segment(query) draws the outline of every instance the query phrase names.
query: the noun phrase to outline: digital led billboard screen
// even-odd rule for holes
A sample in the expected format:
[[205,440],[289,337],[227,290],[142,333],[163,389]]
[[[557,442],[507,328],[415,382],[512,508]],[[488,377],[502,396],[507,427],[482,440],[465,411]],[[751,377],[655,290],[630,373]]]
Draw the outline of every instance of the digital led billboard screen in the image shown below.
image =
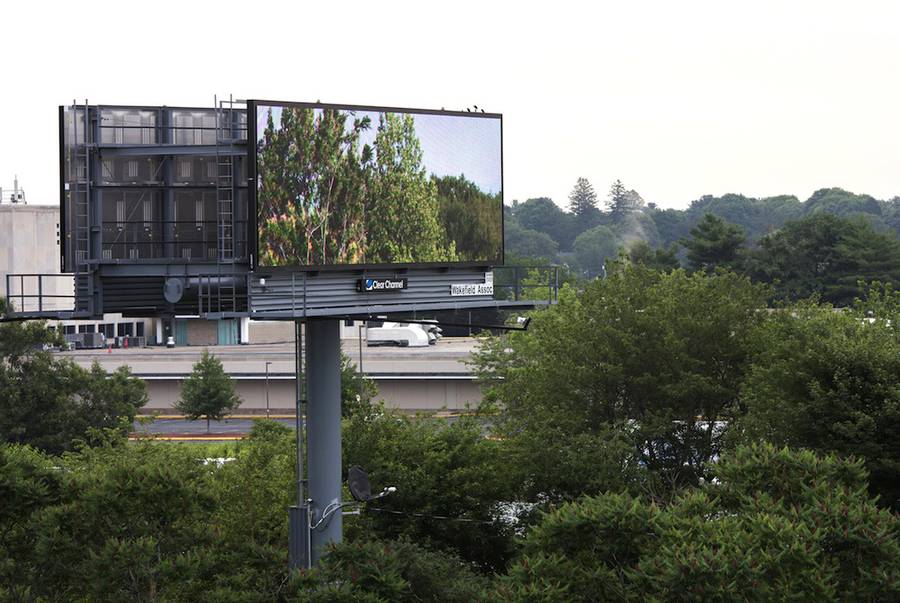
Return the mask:
[[249,103],[256,147],[255,169],[258,267],[353,266],[444,264],[496,264],[503,261],[502,157],[501,115],[259,101]]

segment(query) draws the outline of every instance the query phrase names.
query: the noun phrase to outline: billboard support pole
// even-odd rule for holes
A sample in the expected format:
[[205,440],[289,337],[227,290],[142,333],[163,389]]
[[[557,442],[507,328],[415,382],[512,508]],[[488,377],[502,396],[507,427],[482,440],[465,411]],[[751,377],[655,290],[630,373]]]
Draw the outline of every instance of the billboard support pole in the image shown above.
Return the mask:
[[[335,319],[320,319],[306,321],[306,347],[305,351],[307,386],[307,443],[310,509],[311,524],[317,526],[310,532],[311,560],[314,566],[325,554],[325,545],[342,542],[342,513],[334,512],[334,507],[341,504],[342,463],[341,458],[341,358],[339,321]],[[326,516],[326,511],[332,512]]]

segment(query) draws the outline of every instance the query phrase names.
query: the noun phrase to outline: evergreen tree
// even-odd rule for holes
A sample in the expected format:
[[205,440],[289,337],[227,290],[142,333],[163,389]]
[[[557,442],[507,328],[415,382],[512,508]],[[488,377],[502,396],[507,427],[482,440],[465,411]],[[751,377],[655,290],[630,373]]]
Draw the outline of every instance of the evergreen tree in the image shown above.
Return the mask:
[[639,209],[645,205],[643,198],[634,190],[628,190],[621,181],[617,179],[611,187],[607,202],[607,206],[612,216],[614,222],[618,222],[625,216]]
[[677,257],[675,244],[669,247],[652,248],[646,241],[636,241],[628,250],[627,257],[630,262],[634,264],[642,264],[650,268],[665,272],[669,272],[680,267],[680,263]]
[[900,242],[893,234],[876,231],[865,216],[846,218],[820,212],[796,221],[789,221],[779,230],[761,239],[759,247],[749,254],[746,271],[755,279],[775,283],[778,297],[792,300],[805,298],[815,294],[824,300],[840,306],[846,306],[862,293],[859,281],[891,283],[896,288],[900,282]]
[[738,254],[738,250],[746,239],[742,228],[712,214],[706,214],[699,224],[690,230],[691,238],[681,242],[687,250],[687,256],[692,269],[712,272],[718,266],[726,267],[734,264]]
[[239,406],[243,400],[235,393],[231,378],[225,373],[221,361],[204,348],[200,361],[195,364],[191,374],[183,381],[181,389],[181,398],[175,403],[174,408],[185,415],[191,420],[195,420],[201,417],[205,417],[207,422],[207,432],[209,432],[211,419],[219,420]]
[[580,217],[587,215],[596,208],[597,202],[597,196],[590,182],[585,178],[579,177],[569,196],[569,208],[572,213]]
[[613,215],[615,219],[625,213],[627,205],[627,191],[621,181],[617,179],[611,186],[607,202],[607,207]]

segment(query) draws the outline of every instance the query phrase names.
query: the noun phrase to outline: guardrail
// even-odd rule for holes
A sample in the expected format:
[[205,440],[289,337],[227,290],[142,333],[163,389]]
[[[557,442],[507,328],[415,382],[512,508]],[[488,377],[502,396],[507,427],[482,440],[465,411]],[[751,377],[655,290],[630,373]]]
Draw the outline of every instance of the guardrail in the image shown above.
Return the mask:
[[72,318],[76,313],[75,274],[58,274],[20,273],[22,274],[6,274],[6,297],[11,305],[5,318]]

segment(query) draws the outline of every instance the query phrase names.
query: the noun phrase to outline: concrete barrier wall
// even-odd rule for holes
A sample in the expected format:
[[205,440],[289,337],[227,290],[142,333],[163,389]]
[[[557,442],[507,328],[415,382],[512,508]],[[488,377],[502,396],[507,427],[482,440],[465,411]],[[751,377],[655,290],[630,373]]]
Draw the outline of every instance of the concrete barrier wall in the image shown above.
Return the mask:
[[[428,380],[376,380],[378,391],[377,399],[384,401],[387,407],[406,411],[463,410],[467,404],[473,406],[480,402],[482,396],[477,384],[470,380],[437,378]],[[150,402],[143,412],[171,413],[174,404],[180,396],[181,379],[154,379],[146,381]],[[265,398],[266,392],[265,379],[238,379],[234,380],[236,392],[244,400],[238,412],[250,414],[264,413],[266,406]],[[292,413],[294,408],[295,384],[293,380],[279,378],[269,380],[269,396],[270,410],[279,413]]]

